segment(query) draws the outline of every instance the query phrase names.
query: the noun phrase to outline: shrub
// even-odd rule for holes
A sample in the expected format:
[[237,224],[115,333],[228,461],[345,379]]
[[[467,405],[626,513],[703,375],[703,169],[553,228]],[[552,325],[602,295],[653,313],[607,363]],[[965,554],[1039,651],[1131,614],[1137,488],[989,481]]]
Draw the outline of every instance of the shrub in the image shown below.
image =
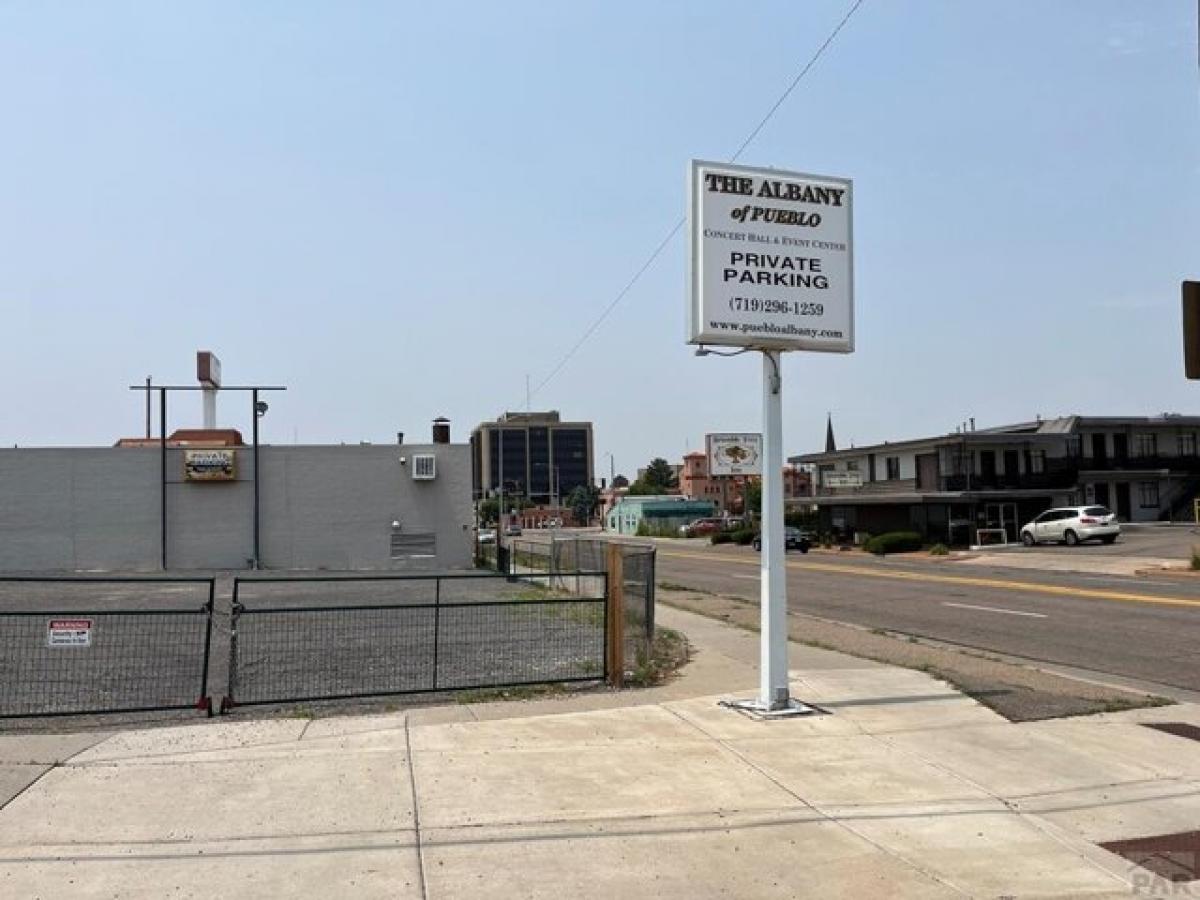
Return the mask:
[[727,531],[721,531],[711,534],[711,544],[714,545],[731,543],[733,539],[732,533]]
[[636,536],[645,537],[680,537],[678,526],[670,524],[669,522],[658,522],[642,519],[639,523],[636,532]]
[[949,551],[945,544],[937,543],[930,548],[930,554],[936,556],[945,556],[949,554]]
[[743,546],[751,544],[755,536],[754,529],[744,528],[732,532],[731,537],[732,541],[738,545]]
[[864,545],[867,551],[877,555],[884,555],[889,553],[910,552],[920,550],[923,542],[921,535],[914,532],[888,532],[872,538]]
[[1191,569],[1195,571],[1200,571],[1200,547],[1194,547],[1192,551],[1191,562]]

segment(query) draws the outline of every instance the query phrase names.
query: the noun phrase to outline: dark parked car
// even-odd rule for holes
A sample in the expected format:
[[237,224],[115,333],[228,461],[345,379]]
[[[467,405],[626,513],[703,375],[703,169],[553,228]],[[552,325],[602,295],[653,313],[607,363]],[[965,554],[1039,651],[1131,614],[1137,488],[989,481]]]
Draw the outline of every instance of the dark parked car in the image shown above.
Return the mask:
[[[813,541],[811,535],[797,528],[788,526],[784,528],[785,536],[785,549],[790,550],[795,549],[807,554]],[[761,551],[761,534],[757,534],[752,541],[755,551]]]

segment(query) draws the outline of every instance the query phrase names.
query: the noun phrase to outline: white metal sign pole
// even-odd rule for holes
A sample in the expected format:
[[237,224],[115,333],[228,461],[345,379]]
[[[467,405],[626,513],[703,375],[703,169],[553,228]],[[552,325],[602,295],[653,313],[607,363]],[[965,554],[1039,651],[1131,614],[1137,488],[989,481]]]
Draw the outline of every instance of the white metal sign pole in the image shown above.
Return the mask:
[[763,350],[763,453],[760,578],[761,634],[761,680],[760,705],[763,712],[785,709],[789,706],[787,609],[783,493],[781,352]]

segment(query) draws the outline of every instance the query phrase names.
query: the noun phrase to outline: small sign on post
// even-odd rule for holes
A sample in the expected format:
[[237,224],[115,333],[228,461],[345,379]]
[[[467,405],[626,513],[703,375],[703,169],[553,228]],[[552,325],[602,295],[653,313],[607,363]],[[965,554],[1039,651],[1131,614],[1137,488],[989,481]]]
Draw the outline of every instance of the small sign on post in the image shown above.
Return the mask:
[[94,621],[85,617],[76,619],[52,619],[47,622],[47,646],[53,648],[80,647],[91,647]]
[[762,435],[757,433],[715,433],[706,435],[706,444],[710,476],[718,476],[762,475]]

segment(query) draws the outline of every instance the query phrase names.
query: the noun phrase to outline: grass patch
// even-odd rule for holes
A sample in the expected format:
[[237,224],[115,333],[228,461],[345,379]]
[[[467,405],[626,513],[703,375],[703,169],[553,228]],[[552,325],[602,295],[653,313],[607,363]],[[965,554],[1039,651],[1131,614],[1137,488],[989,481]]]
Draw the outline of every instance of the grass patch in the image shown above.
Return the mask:
[[631,674],[627,681],[628,685],[636,687],[648,687],[660,684],[669,679],[691,659],[691,645],[682,633],[665,627],[656,627],[653,644],[648,655],[644,650],[639,653]]

